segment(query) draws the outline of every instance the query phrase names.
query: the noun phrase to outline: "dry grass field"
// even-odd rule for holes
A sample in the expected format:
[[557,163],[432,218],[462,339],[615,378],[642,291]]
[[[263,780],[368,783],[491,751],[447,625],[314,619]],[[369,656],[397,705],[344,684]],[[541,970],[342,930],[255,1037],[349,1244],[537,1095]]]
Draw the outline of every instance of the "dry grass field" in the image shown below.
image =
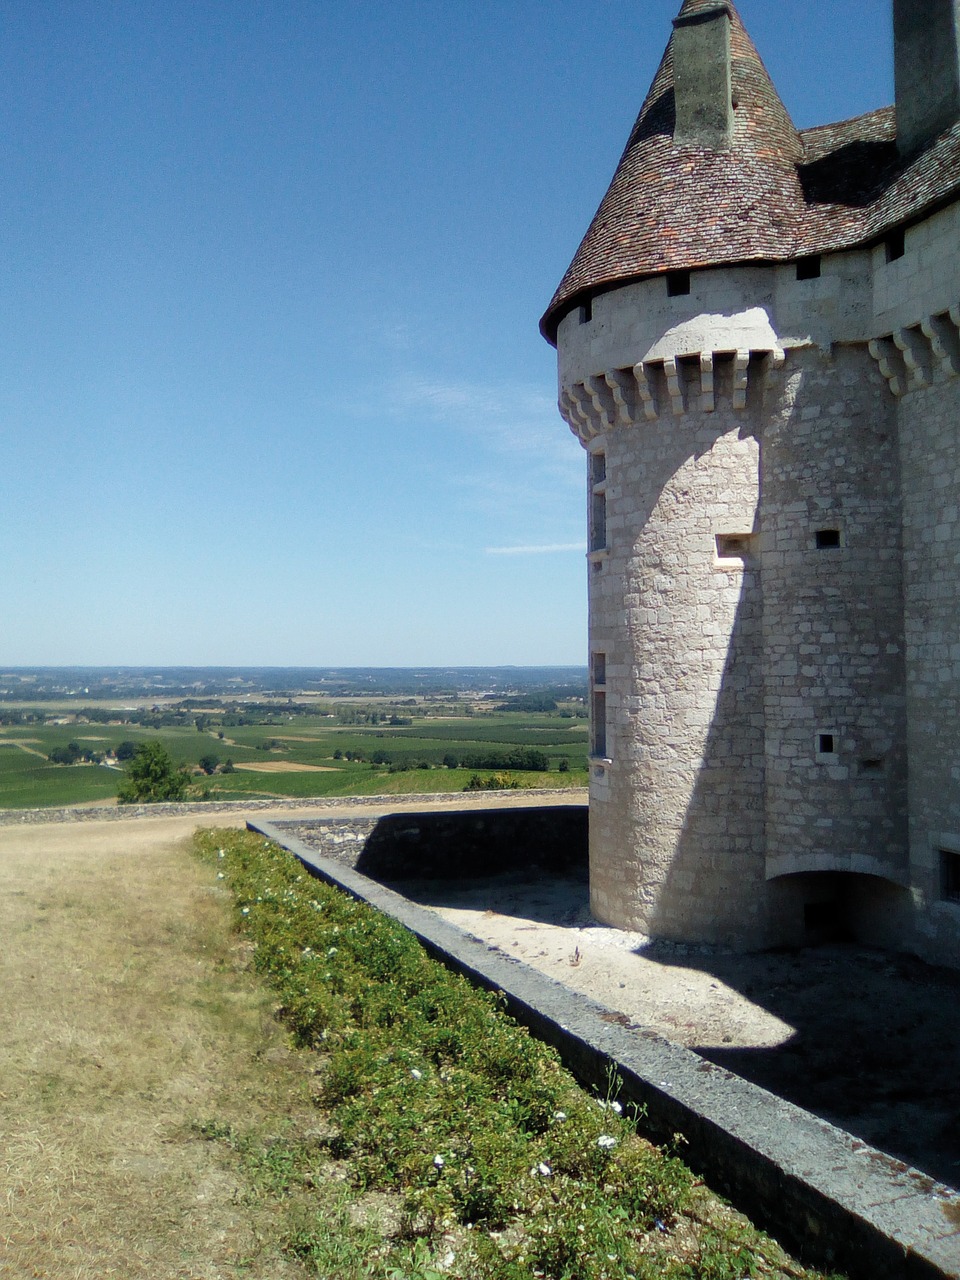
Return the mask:
[[269,994],[249,975],[228,924],[226,896],[189,854],[185,840],[195,822],[149,821],[0,830],[0,967],[5,1025],[0,1041],[0,1277],[60,1280],[181,1280],[218,1280],[236,1276],[289,1280],[306,1274],[272,1244],[270,1210],[250,1195],[224,1147],[198,1138],[194,1126],[211,1114],[249,1126],[260,1117],[309,1109],[307,1071],[272,1018]]

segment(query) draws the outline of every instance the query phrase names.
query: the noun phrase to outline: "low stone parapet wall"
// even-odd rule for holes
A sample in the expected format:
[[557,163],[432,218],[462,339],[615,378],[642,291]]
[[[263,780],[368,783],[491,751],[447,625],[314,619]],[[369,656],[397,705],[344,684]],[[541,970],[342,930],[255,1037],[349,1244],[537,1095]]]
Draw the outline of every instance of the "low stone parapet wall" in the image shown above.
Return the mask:
[[362,809],[391,810],[456,802],[467,808],[516,803],[522,805],[539,800],[545,805],[586,803],[587,790],[532,789],[506,793],[487,792],[417,793],[394,795],[309,797],[288,799],[274,798],[242,800],[73,807],[57,807],[0,810],[0,826],[7,825],[122,820],[151,817],[231,814],[237,816],[254,812],[264,813],[310,809]]
[[459,879],[530,870],[536,867],[551,871],[588,871],[588,812],[585,803],[534,807],[495,807],[481,809],[455,808],[394,812],[380,816],[277,821],[273,828],[305,842],[323,855],[381,881],[400,881],[411,878]]

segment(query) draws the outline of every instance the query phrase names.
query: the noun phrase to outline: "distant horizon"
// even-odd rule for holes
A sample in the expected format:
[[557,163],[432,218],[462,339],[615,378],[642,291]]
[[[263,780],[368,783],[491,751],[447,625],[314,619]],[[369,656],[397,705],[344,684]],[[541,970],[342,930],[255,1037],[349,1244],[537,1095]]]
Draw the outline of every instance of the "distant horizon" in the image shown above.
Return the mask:
[[126,663],[24,663],[4,664],[0,661],[0,676],[22,672],[51,671],[113,671],[136,672],[156,670],[179,671],[325,671],[329,672],[352,671],[407,671],[586,670],[588,663],[511,663],[507,662],[479,663],[380,663],[376,664],[326,663]]
[[515,693],[548,693],[560,696],[585,696],[588,670],[585,664],[493,665],[488,664],[387,666],[226,664],[220,665],[144,664],[121,665],[18,665],[0,669],[0,704],[82,700],[179,699],[213,698],[255,700],[259,697],[298,699],[332,697],[445,698],[502,696]]

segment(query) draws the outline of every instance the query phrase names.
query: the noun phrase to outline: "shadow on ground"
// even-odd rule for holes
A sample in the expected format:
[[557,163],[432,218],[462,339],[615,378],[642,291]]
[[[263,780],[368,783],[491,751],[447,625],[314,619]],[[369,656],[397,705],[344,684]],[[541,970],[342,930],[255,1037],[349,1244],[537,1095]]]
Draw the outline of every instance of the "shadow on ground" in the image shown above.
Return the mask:
[[[914,958],[841,943],[794,950],[738,955],[717,949],[649,943],[627,953],[632,961],[700,971],[792,1027],[794,1033],[775,1047],[728,1046],[685,1040],[687,1046],[711,1061],[828,1120],[870,1144],[952,1186],[960,1184],[960,973],[928,965]],[[421,905],[452,911],[482,912],[468,927],[482,936],[484,917],[509,916],[518,932],[533,923],[571,930],[570,951],[577,945],[587,953],[597,929],[590,917],[587,877],[584,873],[511,873],[462,880],[392,879],[390,886]],[[670,1039],[679,1039],[676,1026],[654,1026]],[[617,1003],[630,1005],[626,995],[620,992]]]
[[794,1028],[794,1035],[780,1046],[762,1048],[691,1045],[702,1056],[832,1122],[877,1147],[955,1187],[960,1183],[960,972],[928,965],[914,957],[872,950],[852,944],[838,943],[789,951],[761,953],[745,957],[721,954],[678,956],[655,944],[646,949],[660,962],[695,967],[715,977]]

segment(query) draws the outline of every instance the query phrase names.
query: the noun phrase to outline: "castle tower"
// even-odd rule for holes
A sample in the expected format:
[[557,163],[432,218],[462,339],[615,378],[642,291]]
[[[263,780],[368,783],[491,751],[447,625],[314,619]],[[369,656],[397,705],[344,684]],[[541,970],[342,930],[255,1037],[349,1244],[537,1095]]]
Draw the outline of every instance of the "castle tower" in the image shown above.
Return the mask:
[[[541,329],[558,350],[561,413],[587,450],[591,693],[591,900],[597,918],[659,937],[749,947],[825,937],[840,931],[960,960],[960,837],[953,862],[947,832],[960,832],[960,715],[960,610],[944,584],[960,563],[958,508],[937,491],[936,469],[955,464],[960,424],[960,152],[957,0],[933,0],[936,22],[921,0],[897,0],[899,146],[893,109],[801,133],[795,129],[732,3],[686,0],[608,191],[543,319]],[[930,695],[930,665],[954,643],[949,709]],[[923,85],[924,39],[938,41],[938,71]],[[924,741],[932,729],[952,763],[936,766]],[[913,778],[914,757],[937,777]]]

